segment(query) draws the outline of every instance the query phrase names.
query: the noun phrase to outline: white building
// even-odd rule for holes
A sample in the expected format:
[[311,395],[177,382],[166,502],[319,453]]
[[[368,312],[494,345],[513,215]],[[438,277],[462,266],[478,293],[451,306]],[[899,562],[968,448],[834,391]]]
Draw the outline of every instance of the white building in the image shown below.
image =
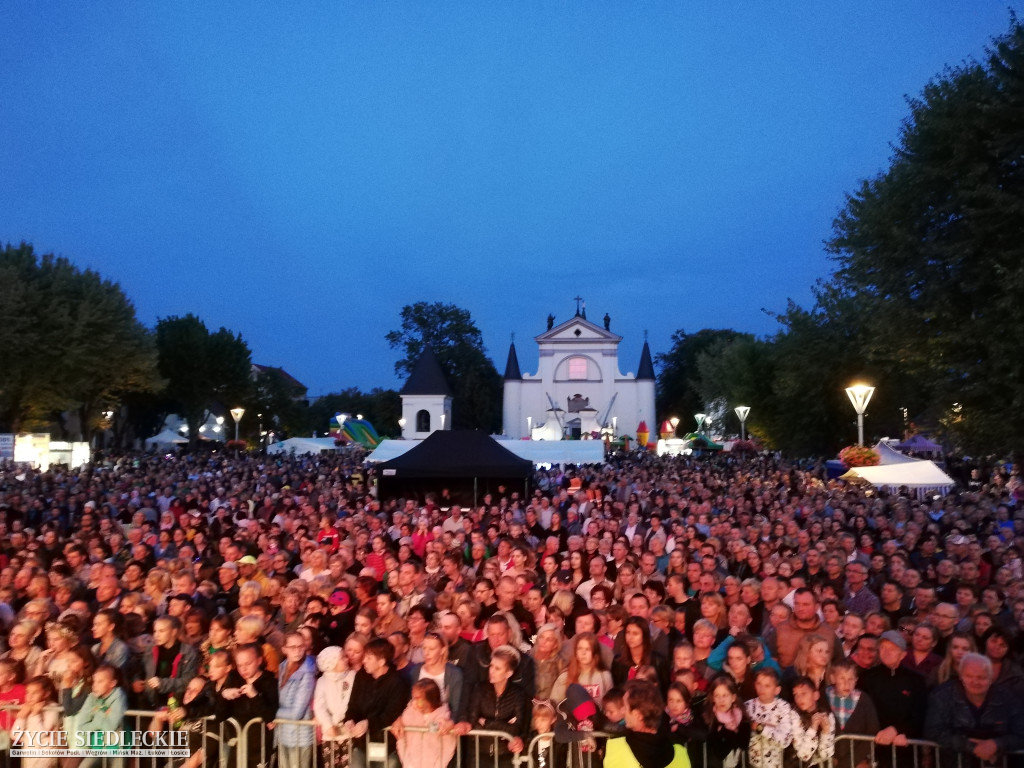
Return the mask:
[[451,430],[452,394],[435,353],[427,345],[421,354],[400,393],[402,404],[402,418],[400,422],[403,440],[424,439],[436,430]]
[[588,321],[578,309],[577,314],[569,320],[555,327],[550,317],[548,331],[534,338],[539,348],[538,372],[534,375],[521,373],[514,343],[510,347],[504,376],[503,431],[507,437],[515,439],[526,437],[530,429],[533,439],[555,440],[599,431],[603,428],[613,429],[616,436],[623,434],[634,436],[642,420],[653,430],[658,426],[655,417],[655,375],[649,347],[645,340],[637,373],[621,373],[617,349],[622,337],[610,332],[610,320],[606,314],[603,327]]

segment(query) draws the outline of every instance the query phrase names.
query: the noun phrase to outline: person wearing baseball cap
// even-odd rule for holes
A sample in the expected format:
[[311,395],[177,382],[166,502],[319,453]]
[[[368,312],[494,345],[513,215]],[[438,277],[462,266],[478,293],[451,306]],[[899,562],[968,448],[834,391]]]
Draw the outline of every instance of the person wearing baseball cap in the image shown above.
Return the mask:
[[[908,739],[920,738],[923,729],[927,693],[925,681],[921,675],[901,665],[907,651],[907,642],[902,633],[894,630],[883,632],[879,639],[879,664],[862,674],[859,687],[870,696],[876,708],[881,729],[876,737],[876,743],[883,746],[906,747]],[[892,750],[882,749],[876,752],[881,765],[892,758]],[[897,750],[897,759],[904,750]]]

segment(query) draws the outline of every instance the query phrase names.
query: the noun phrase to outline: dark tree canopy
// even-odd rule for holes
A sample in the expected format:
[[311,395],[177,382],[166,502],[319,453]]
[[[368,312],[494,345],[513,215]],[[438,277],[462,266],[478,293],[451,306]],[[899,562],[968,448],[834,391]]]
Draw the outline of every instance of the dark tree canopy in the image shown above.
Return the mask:
[[73,437],[87,438],[102,419],[103,410],[116,410],[128,392],[151,392],[159,386],[153,340],[146,328],[137,320],[134,308],[119,285],[90,270],[79,270],[68,259],[51,255],[36,256],[32,246],[24,243],[16,247],[7,244],[0,253],[0,431],[39,428],[61,419],[61,412],[77,411],[80,429]]
[[160,371],[167,381],[165,394],[187,421],[189,428],[190,447],[194,447],[198,439],[198,428],[205,420],[205,414],[216,404],[228,409],[250,401],[252,391],[250,350],[240,335],[223,328],[212,334],[198,317],[190,314],[183,317],[169,317],[158,321],[156,332]]
[[838,265],[833,290],[857,301],[869,341],[862,349],[863,357],[887,377],[909,378],[927,397],[929,413],[951,426],[955,436],[968,451],[1024,451],[1024,343],[1019,330],[1024,327],[1024,273],[1024,26],[1014,18],[1009,32],[993,43],[985,60],[949,69],[926,86],[920,97],[913,99],[888,171],[865,182],[848,199],[835,224],[835,234],[828,246]]
[[493,432],[501,428],[502,380],[493,363],[487,355],[481,333],[473,321],[469,312],[453,304],[419,302],[402,308],[400,328],[387,334],[386,338],[392,349],[398,350],[404,355],[395,365],[396,374],[408,376],[425,345],[429,345],[437,356],[453,394],[452,427],[458,429],[477,428]]

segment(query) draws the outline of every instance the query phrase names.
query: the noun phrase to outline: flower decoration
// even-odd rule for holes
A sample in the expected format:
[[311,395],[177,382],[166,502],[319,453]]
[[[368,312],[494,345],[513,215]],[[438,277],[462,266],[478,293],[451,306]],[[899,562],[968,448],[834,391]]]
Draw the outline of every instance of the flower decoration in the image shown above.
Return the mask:
[[880,462],[880,456],[875,450],[867,446],[855,445],[851,445],[846,447],[840,451],[839,456],[840,461],[847,467],[856,467],[877,466]]

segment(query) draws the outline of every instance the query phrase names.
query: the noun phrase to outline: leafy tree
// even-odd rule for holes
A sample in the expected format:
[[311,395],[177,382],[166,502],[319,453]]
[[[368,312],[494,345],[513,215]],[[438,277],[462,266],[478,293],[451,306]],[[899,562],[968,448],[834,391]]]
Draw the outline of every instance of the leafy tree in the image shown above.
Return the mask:
[[256,428],[280,430],[285,436],[292,436],[308,433],[313,429],[309,419],[309,404],[304,398],[304,390],[280,368],[264,367],[255,376],[253,398],[246,409],[244,420]]
[[319,398],[310,407],[309,411],[312,428],[321,432],[338,427],[334,417],[338,413],[362,414],[374,427],[381,436],[398,436],[398,421],[401,416],[401,401],[397,390],[375,388],[365,393],[354,387]]
[[1024,326],[1024,64],[1024,26],[1014,17],[1008,33],[995,41],[983,62],[970,62],[948,70],[925,87],[920,97],[910,101],[910,111],[888,170],[862,183],[836,219],[829,248],[838,265],[833,284],[835,291],[856,300],[862,309],[871,341],[863,347],[864,358],[881,369],[884,376],[901,375],[923,388],[932,414],[949,416],[955,402],[963,414],[954,421],[964,449],[1024,452],[1024,347],[1018,330]]
[[[657,354],[655,360],[658,371],[656,387],[657,413],[675,416],[686,426],[685,431],[691,431],[697,427],[693,417],[695,413],[704,412],[710,399],[706,399],[702,389],[698,361],[701,354],[723,343],[730,343],[743,334],[730,330],[703,329],[690,334],[680,329],[673,334],[670,352]],[[656,430],[658,425],[647,425]]]
[[42,427],[68,411],[77,411],[80,438],[87,438],[101,420],[103,410],[116,409],[129,392],[151,392],[159,387],[153,337],[137,319],[134,308],[118,284],[104,279],[92,270],[80,270],[67,259],[46,255],[37,257],[31,245],[23,243],[17,247],[7,245],[0,254],[0,426],[13,431]]
[[212,334],[198,317],[190,314],[183,317],[169,317],[158,321],[156,332],[160,371],[167,381],[165,394],[189,424],[189,448],[194,448],[198,442],[199,428],[204,422],[210,408],[217,404],[227,409],[250,401],[252,391],[251,370],[251,352],[241,336],[223,328]]
[[401,314],[401,328],[387,334],[386,338],[392,349],[400,350],[404,356],[394,365],[397,375],[408,376],[425,345],[429,345],[436,354],[453,394],[452,427],[458,429],[477,428],[493,432],[500,428],[503,389],[501,377],[486,353],[481,333],[473,321],[469,312],[452,304],[420,302],[403,307]]

